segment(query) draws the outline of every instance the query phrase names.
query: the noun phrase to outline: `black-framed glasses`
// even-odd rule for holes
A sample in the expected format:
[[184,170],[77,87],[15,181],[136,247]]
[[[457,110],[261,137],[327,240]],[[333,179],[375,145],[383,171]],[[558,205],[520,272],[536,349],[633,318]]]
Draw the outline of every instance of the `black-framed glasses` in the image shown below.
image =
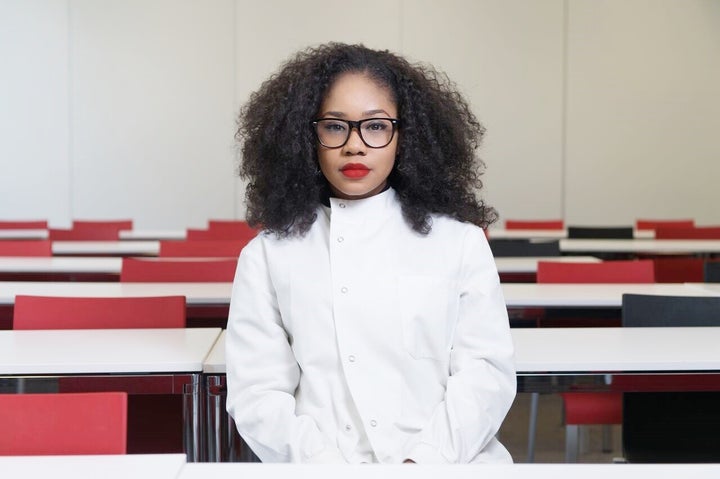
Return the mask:
[[321,145],[327,148],[340,148],[346,144],[354,127],[357,130],[361,139],[366,146],[370,148],[382,148],[386,146],[391,142],[398,127],[399,120],[392,118],[371,118],[355,121],[329,118],[315,120],[311,122],[315,133],[318,140]]

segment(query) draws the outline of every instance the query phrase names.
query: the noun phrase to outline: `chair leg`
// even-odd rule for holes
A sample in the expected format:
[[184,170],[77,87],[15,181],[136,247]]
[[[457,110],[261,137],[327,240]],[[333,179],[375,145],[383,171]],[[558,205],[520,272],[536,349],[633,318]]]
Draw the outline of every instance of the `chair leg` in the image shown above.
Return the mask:
[[613,443],[612,426],[608,424],[602,426],[602,452],[609,453],[613,451]]
[[566,425],[566,439],[565,462],[568,463],[575,463],[578,461],[579,425]]
[[537,417],[539,397],[539,393],[535,392],[531,394],[529,418],[528,435],[528,442],[527,463],[534,463],[535,440],[536,436],[537,421]]

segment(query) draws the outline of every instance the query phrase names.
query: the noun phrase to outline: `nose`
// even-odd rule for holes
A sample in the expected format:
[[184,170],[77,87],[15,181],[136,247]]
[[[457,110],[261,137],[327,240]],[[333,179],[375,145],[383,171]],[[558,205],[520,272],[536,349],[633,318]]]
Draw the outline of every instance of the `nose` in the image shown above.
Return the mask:
[[343,148],[345,154],[351,155],[356,154],[365,154],[366,145],[364,143],[360,135],[359,129],[355,127],[352,127],[347,141]]

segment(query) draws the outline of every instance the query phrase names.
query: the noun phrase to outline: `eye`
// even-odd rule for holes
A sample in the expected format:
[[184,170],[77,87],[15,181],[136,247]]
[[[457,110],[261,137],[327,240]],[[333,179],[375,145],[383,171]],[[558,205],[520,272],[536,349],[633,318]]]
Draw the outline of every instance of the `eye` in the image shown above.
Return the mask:
[[346,131],[347,125],[340,121],[328,120],[324,120],[320,122],[321,128],[325,131],[331,133],[337,133]]
[[390,126],[389,122],[382,120],[371,120],[363,125],[364,129],[370,131],[382,131],[388,129]]

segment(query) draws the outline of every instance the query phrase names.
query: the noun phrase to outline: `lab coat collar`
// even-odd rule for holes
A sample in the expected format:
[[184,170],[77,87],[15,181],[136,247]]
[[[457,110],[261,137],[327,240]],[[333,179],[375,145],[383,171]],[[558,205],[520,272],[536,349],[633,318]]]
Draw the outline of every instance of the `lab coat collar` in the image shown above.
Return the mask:
[[387,188],[387,189],[371,197],[354,200],[342,199],[333,197],[329,198],[330,203],[330,207],[324,207],[328,216],[337,215],[346,221],[355,222],[366,222],[374,218],[384,218],[389,212],[394,210],[394,206],[397,205],[397,194],[393,188]]

